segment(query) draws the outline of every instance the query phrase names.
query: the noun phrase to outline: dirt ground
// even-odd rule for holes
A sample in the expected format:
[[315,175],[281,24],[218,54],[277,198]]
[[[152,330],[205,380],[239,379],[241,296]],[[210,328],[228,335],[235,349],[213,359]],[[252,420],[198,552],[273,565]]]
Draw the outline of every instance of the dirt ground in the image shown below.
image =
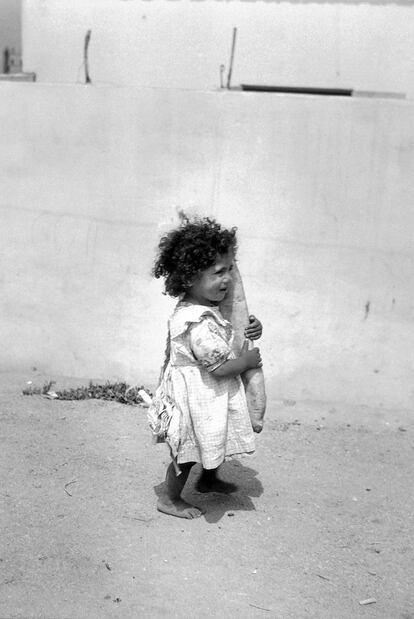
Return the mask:
[[[168,460],[164,445],[153,446],[146,425],[145,409],[100,401],[76,402],[51,401],[37,396],[22,396],[21,389],[30,378],[42,385],[44,376],[6,374],[0,375],[0,465],[1,482],[0,617],[40,619],[167,618],[279,618],[352,619],[357,618],[414,619],[413,483],[414,477],[414,411],[392,411],[323,403],[269,401],[265,431],[258,437],[255,458],[224,464],[222,476],[239,484],[239,492],[229,497],[196,494],[191,488],[197,471],[189,478],[188,499],[206,510],[204,517],[191,521],[165,516],[155,510],[156,497]],[[375,603],[360,605],[368,598],[375,598]],[[57,388],[69,383],[58,378]]]

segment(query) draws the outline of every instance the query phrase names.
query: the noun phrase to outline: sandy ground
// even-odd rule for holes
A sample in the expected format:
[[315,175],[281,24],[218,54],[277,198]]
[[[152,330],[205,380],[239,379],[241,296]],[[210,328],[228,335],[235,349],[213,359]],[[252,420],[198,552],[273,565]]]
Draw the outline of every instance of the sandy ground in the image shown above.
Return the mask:
[[[171,617],[182,618],[282,618],[352,619],[357,618],[414,619],[413,483],[414,477],[414,416],[411,411],[390,411],[323,403],[270,402],[265,430],[258,438],[255,458],[223,466],[223,477],[237,481],[241,489],[231,497],[196,494],[192,489],[197,471],[189,479],[188,498],[206,510],[204,517],[191,521],[166,516],[155,511],[156,496],[168,460],[164,446],[153,446],[146,426],[145,409],[97,401],[74,403],[21,395],[21,389],[32,376],[0,375],[1,505],[0,618],[16,617],[50,619]],[[376,598],[376,603],[360,605],[367,598]]]

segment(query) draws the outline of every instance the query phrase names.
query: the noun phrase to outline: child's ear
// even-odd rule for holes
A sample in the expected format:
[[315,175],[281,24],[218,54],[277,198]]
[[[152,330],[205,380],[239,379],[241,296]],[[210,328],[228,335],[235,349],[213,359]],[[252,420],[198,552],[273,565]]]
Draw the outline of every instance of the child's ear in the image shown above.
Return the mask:
[[200,276],[200,274],[198,273],[192,276],[187,282],[188,289],[189,288],[190,288],[196,283]]

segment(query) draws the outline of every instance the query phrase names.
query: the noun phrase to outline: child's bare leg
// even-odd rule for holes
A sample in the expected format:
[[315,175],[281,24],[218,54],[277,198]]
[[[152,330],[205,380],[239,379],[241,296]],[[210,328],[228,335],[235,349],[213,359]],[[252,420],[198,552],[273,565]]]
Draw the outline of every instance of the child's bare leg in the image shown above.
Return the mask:
[[164,513],[175,516],[188,519],[196,518],[202,515],[202,511],[194,506],[188,503],[181,498],[181,493],[183,490],[191,469],[195,462],[180,464],[181,474],[177,476],[172,462],[167,469],[165,484],[165,489],[162,496],[157,503],[157,509]]
[[229,494],[237,491],[238,487],[234,483],[227,482],[218,478],[217,475],[218,468],[214,469],[205,469],[203,468],[201,476],[197,483],[196,487],[197,491],[201,493],[216,492],[225,494]]

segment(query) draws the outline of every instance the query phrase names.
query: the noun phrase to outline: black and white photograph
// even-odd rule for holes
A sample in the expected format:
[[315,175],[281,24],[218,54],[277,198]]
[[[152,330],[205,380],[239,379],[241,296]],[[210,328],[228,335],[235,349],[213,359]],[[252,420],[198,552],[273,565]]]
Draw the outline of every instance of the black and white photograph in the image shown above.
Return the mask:
[[0,619],[414,619],[414,0],[0,0]]

